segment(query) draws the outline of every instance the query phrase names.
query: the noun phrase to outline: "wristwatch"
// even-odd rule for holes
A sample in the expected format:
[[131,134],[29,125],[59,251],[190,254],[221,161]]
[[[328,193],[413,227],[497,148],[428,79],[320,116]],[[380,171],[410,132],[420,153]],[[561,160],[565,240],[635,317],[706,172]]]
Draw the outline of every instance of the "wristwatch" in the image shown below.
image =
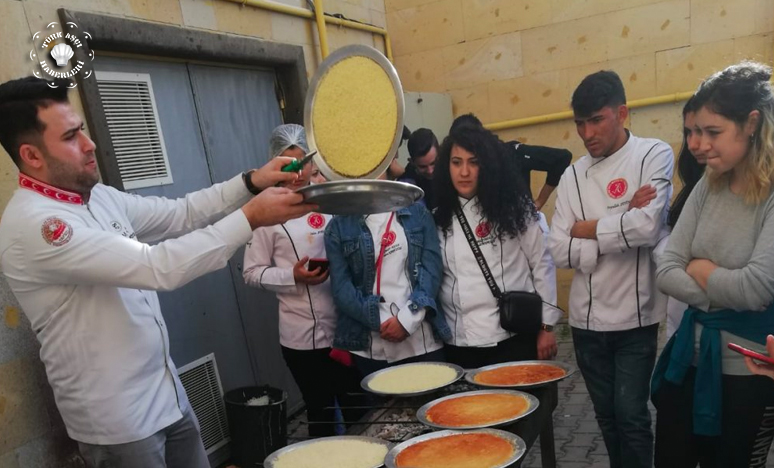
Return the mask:
[[250,193],[254,195],[258,195],[261,191],[261,189],[255,186],[252,182],[251,176],[255,169],[241,173],[242,174],[243,181],[247,189]]
[[548,332],[553,332],[554,328],[554,326],[543,323],[540,328],[541,328],[541,330]]

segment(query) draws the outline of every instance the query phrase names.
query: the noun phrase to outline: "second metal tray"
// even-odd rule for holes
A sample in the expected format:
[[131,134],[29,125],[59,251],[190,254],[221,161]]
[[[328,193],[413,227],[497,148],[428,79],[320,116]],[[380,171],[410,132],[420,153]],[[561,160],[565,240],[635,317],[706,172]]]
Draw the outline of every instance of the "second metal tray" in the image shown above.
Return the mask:
[[[572,375],[576,370],[575,366],[568,363],[557,361],[552,361],[533,360],[529,361],[518,361],[502,363],[483,367],[466,372],[465,379],[470,383],[481,387],[498,388],[532,388],[542,386],[552,382],[560,381]],[[523,365],[551,365],[562,369],[566,372],[563,376],[534,383],[526,384],[500,385],[483,383],[475,381],[475,377],[480,373],[485,371],[504,367],[515,366],[521,366]]]
[[[483,390],[459,393],[443,397],[432,401],[420,407],[417,413],[417,419],[424,424],[428,426],[443,429],[450,429],[461,430],[474,429],[503,426],[528,416],[538,408],[539,404],[539,399],[530,394],[512,390]],[[432,422],[428,419],[427,412],[436,405],[442,402],[468,396],[483,395],[488,394],[505,394],[523,397],[527,400],[528,406],[525,412],[505,419],[490,423],[466,426],[447,426]]]

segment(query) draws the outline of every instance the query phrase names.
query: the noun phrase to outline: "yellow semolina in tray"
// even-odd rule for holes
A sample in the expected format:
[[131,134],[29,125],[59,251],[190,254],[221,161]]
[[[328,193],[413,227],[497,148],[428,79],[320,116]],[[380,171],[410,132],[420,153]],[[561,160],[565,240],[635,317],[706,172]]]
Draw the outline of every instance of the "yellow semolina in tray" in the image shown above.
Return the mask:
[[361,178],[373,172],[386,158],[395,138],[398,119],[398,110],[395,90],[385,70],[373,60],[364,56],[352,56],[337,63],[322,77],[316,91],[312,113],[312,122],[317,149],[321,156],[332,170],[347,178]]

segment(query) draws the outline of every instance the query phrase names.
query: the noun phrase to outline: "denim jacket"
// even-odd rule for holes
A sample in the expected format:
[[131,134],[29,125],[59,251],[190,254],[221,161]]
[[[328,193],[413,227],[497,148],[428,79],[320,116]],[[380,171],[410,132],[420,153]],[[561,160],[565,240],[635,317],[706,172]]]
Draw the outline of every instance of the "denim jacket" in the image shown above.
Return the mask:
[[[326,252],[329,260],[332,292],[338,315],[334,343],[335,347],[350,350],[363,350],[368,348],[371,331],[380,331],[379,299],[373,292],[375,280],[375,249],[372,236],[362,216],[341,216],[333,218],[326,229],[325,236]],[[426,308],[425,320],[430,322],[437,337],[445,341],[451,339],[451,331],[447,324],[443,313],[439,313],[435,301],[442,274],[442,263],[439,242],[433,218],[422,204],[416,203],[409,207],[398,210],[395,218],[404,229],[408,244],[407,272],[411,282],[412,292],[410,296],[411,310],[417,313],[422,307]]]

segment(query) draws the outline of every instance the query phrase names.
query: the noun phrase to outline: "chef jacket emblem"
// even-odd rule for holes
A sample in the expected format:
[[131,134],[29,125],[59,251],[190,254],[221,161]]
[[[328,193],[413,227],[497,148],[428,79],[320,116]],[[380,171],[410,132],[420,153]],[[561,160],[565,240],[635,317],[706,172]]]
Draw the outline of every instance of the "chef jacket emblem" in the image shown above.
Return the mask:
[[311,228],[316,229],[322,229],[325,225],[325,218],[321,214],[317,213],[313,213],[308,216],[307,222]]
[[614,199],[618,199],[622,197],[627,193],[628,189],[628,184],[625,178],[618,178],[608,183],[607,188],[607,192],[610,197]]
[[66,222],[60,218],[56,217],[50,217],[43,221],[41,229],[41,233],[44,240],[49,244],[55,246],[61,246],[67,243],[71,239],[73,232],[72,227]]

